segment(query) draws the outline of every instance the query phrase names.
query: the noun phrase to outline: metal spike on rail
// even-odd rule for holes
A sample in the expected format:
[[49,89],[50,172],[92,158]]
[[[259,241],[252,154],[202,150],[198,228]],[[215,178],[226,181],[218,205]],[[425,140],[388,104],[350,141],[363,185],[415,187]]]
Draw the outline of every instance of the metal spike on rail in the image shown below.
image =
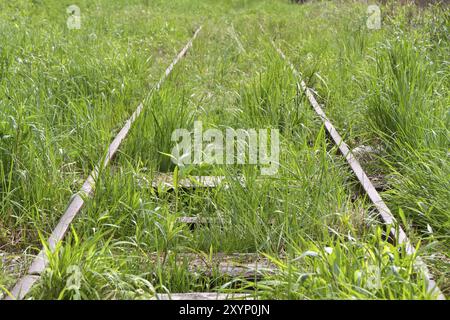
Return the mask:
[[[201,30],[203,26],[199,26],[196,30],[193,35],[165,71],[165,72],[155,86],[138,106],[134,112],[111,143],[108,148],[106,156],[94,169],[85,181],[79,192],[73,195],[66,210],[48,239],[48,249],[53,252],[57,243],[63,239],[72,221],[84,205],[84,199],[92,196],[99,173],[102,169],[106,168],[118,150],[121,144],[126,137],[132,125],[142,112],[144,104],[154,91],[158,91],[163,83],[171,73],[175,65],[184,57]],[[48,264],[46,249],[44,247],[35,258],[32,263],[28,271],[15,285],[8,296],[4,299],[8,300],[15,299],[19,300],[23,299],[33,286],[47,266]]]
[[[321,119],[328,133],[344,157],[361,184],[364,190],[379,213],[382,220],[390,229],[389,233],[392,238],[397,240],[397,243],[404,244],[407,255],[415,255],[416,251],[401,226],[397,224],[395,218],[388,207],[385,203],[358,161],[354,156],[349,148],[326,115],[317,101],[311,89],[307,87],[306,83],[302,79],[300,72],[298,71],[272,39],[269,38],[272,46],[289,67],[296,78],[300,80],[297,84],[299,90],[305,94],[315,112]],[[416,257],[416,267],[421,270],[426,279],[429,292],[436,294],[438,300],[445,300],[445,296],[442,293],[425,263],[420,257]],[[260,25],[261,31],[265,33],[264,28]]]

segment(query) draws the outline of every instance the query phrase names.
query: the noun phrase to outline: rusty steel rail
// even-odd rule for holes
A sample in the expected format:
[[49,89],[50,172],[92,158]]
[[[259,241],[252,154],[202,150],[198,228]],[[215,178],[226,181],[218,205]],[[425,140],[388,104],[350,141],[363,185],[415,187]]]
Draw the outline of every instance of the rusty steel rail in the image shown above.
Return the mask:
[[[48,250],[54,251],[57,243],[63,239],[71,223],[83,206],[86,198],[92,197],[97,179],[101,170],[107,167],[109,163],[116,153],[124,139],[126,138],[132,125],[140,115],[143,109],[144,104],[154,91],[158,91],[163,83],[171,73],[174,67],[185,55],[198,35],[202,27],[200,26],[168,67],[163,75],[150,92],[139,105],[113,140],[109,146],[105,158],[99,161],[99,164],[94,168],[77,193],[73,195],[66,210],[48,239]],[[19,300],[23,299],[33,286],[39,279],[48,264],[46,248],[42,248],[38,255],[34,259],[26,275],[19,280],[5,299],[10,300],[15,299]]]
[[[305,94],[316,114],[320,117],[325,128],[335,144],[337,146],[361,184],[364,190],[378,212],[383,222],[389,229],[389,234],[392,239],[405,246],[406,253],[409,255],[415,255],[416,251],[401,226],[397,223],[395,218],[388,207],[385,203],[358,161],[354,156],[348,146],[330,121],[317,101],[312,91],[305,83],[300,73],[289,60],[273,40],[269,38],[273,47],[287,64],[296,78],[301,81],[297,83],[298,90]],[[415,266],[421,270],[426,279],[429,292],[436,295],[438,300],[445,300],[445,297],[437,285],[433,277],[424,261],[420,257],[416,257]],[[262,31],[264,32],[264,28],[260,25]]]

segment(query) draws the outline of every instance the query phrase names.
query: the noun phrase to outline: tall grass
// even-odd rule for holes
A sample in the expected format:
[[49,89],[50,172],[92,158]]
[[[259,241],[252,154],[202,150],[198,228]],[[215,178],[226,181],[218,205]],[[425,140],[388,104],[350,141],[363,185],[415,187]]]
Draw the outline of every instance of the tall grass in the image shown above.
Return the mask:
[[389,145],[407,144],[414,148],[424,147],[429,148],[445,148],[448,144],[446,125],[448,121],[446,114],[447,109],[444,101],[435,96],[442,88],[441,75],[426,56],[426,50],[419,48],[413,43],[404,40],[400,41],[387,42],[381,49],[377,57],[377,73],[373,76],[374,82],[370,88],[370,94],[367,100],[368,106],[368,118],[373,127],[381,133],[385,135],[384,139],[393,141]]
[[[402,254],[403,249],[383,240],[382,233],[365,198],[355,196],[355,183],[345,163],[326,138],[325,131],[299,91],[295,80],[258,28],[261,21],[302,70],[309,85],[316,87],[321,104],[352,144],[362,141],[382,141],[389,153],[383,168],[393,175],[388,201],[394,209],[403,209],[416,224],[429,225],[444,240],[448,227],[447,192],[442,182],[448,174],[445,103],[448,78],[442,76],[442,64],[431,65],[420,43],[408,39],[396,42],[387,31],[368,34],[364,28],[364,9],[361,5],[323,2],[297,6],[285,1],[128,1],[80,1],[83,28],[69,31],[65,27],[64,5],[54,0],[20,2],[16,7],[1,3],[0,98],[0,250],[8,255],[34,254],[51,231],[70,197],[103,153],[106,145],[160,76],[164,68],[201,20],[205,26],[200,37],[160,90],[145,100],[145,108],[110,167],[100,173],[93,199],[86,199],[86,206],[74,222],[68,236],[49,257],[50,265],[29,297],[37,299],[148,299],[159,293],[204,291],[251,292],[256,298],[417,299],[431,298],[425,291],[426,282],[412,266],[414,258]],[[205,128],[271,128],[281,130],[280,165],[277,175],[261,179],[258,166],[228,165],[175,167],[167,155],[172,149],[171,132],[178,127],[192,130],[193,120],[201,120]],[[195,253],[210,262],[216,253],[254,253],[271,260],[278,269],[262,281],[227,278],[214,269],[211,275],[190,272],[192,261],[185,253]],[[158,171],[186,177],[197,174],[226,176],[227,187],[167,190],[150,185]],[[0,288],[4,293],[26,267],[10,272],[1,259]],[[192,228],[178,221],[181,216],[196,216],[214,221]],[[381,48],[377,42],[384,37],[390,37]],[[439,47],[434,47],[435,56],[443,57]],[[244,178],[245,186],[235,180],[236,175]],[[366,115],[373,131],[367,133]],[[439,38],[444,34],[437,30],[433,34]]]
[[442,237],[448,238],[448,223],[450,219],[450,211],[446,200],[450,195],[448,185],[449,168],[447,151],[449,147],[448,130],[449,121],[448,106],[448,71],[441,68],[445,65],[435,50],[422,41],[408,38],[384,43],[376,54],[377,71],[371,78],[372,82],[368,88],[367,109],[367,117],[375,134],[382,139],[389,156],[386,160],[393,178],[391,182],[393,187],[387,195],[395,209],[402,208],[413,218],[413,223],[421,226],[422,231],[427,232],[430,227]]

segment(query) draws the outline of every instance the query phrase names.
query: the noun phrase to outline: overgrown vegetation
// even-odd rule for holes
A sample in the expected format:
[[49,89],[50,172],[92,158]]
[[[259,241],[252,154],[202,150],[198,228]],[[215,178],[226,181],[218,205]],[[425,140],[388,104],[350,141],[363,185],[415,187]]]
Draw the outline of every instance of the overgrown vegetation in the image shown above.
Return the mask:
[[[430,299],[423,276],[413,266],[415,257],[404,255],[404,248],[387,242],[368,200],[357,194],[356,181],[298,88],[296,79],[269,43],[272,37],[299,69],[308,85],[314,88],[327,113],[351,147],[369,145],[382,152],[361,165],[382,176],[385,186],[383,197],[430,266],[444,294],[450,290],[449,274],[450,198],[448,151],[449,97],[449,10],[436,5],[423,9],[389,3],[381,7],[383,22],[380,31],[366,28],[366,5],[349,2],[313,2],[299,5],[286,1],[207,1],[193,0],[163,1],[77,1],[83,22],[80,31],[66,28],[66,7],[70,4],[56,0],[0,2],[0,291],[3,296],[26,270],[31,257],[37,253],[56,224],[69,199],[105,152],[108,144],[141,100],[145,100],[144,110],[111,166],[101,173],[94,195],[74,222],[65,240],[51,254],[49,267],[28,297],[36,299],[148,299],[159,293],[210,291],[251,293],[258,298],[331,299]],[[192,130],[194,120],[202,120],[205,128],[271,128],[280,130],[280,167],[277,175],[261,179],[257,165],[195,165],[177,168],[170,160],[171,134],[176,127]],[[258,253],[278,268],[261,279],[229,279],[216,270],[209,275],[191,271],[192,255],[210,262],[217,253]],[[152,188],[151,183],[158,172],[176,173],[180,178],[196,175],[225,175],[228,187],[195,190]],[[199,38],[158,92],[150,91],[172,59],[200,23],[204,26]],[[192,229],[177,218],[192,215],[215,221]],[[235,180],[235,176],[244,177],[245,186]]]

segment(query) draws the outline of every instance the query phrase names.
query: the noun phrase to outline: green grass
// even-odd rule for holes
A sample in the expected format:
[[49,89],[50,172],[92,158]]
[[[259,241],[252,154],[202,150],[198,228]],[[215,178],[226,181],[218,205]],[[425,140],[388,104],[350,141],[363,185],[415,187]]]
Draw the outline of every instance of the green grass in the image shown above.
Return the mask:
[[[0,290],[4,294],[25,271],[31,257],[36,254],[62,214],[69,199],[105,152],[105,148],[138,104],[144,100],[144,110],[111,165],[100,173],[94,196],[75,219],[66,238],[49,257],[49,266],[28,297],[35,299],[148,299],[156,293],[211,291],[252,293],[256,298],[323,299],[430,299],[423,276],[413,266],[415,257],[405,255],[404,248],[388,243],[368,200],[361,196],[351,171],[326,136],[324,128],[297,87],[297,80],[269,43],[269,36],[277,42],[316,93],[326,112],[352,147],[365,143],[382,148],[382,156],[362,166],[383,174],[389,187],[382,195],[397,216],[423,257],[430,264],[440,286],[449,293],[448,122],[448,14],[437,6],[420,11],[411,7],[383,6],[383,29],[371,32],[365,28],[365,6],[353,3],[315,2],[299,6],[286,1],[103,1],[80,1],[82,29],[68,30],[65,24],[67,3],[45,0],[32,2],[20,1],[15,5],[0,3],[0,254]],[[170,161],[171,133],[176,128],[192,129],[194,120],[202,120],[204,128],[270,128],[280,130],[280,167],[277,175],[261,179],[258,165],[192,165],[178,168]],[[278,270],[259,281],[226,278],[215,270],[211,276],[189,272],[189,259],[182,254],[195,252],[208,260],[216,253],[257,253],[271,260]],[[193,175],[224,175],[230,188],[183,190],[154,190],[150,184],[157,172],[175,172],[184,178]],[[158,92],[149,93],[171,60],[201,23],[204,27],[193,47]],[[216,221],[193,229],[177,221],[178,216],[198,216]],[[232,178],[237,176],[245,177],[245,187]],[[260,22],[268,34],[260,32]]]

